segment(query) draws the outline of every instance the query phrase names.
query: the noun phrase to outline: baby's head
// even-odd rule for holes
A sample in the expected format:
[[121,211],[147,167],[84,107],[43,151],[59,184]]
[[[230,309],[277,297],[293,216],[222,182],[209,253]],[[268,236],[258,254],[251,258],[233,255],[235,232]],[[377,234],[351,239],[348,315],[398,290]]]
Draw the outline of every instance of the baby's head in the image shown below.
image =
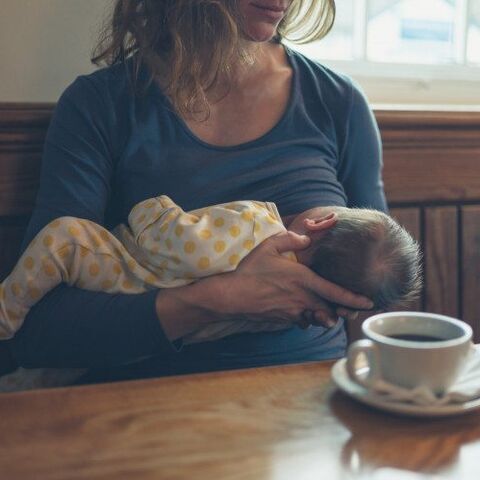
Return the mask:
[[[373,300],[375,309],[387,310],[393,308],[398,308],[416,298],[422,286],[420,261],[421,257],[418,245],[408,232],[387,215],[379,211],[364,209],[352,209],[341,207],[318,207],[297,215],[289,225],[289,229],[297,233],[309,235],[312,240],[311,245],[303,251],[296,252],[298,260],[308,266],[319,275],[354,292],[365,295]],[[332,212],[335,214],[336,221],[330,221],[330,226],[319,231],[306,227],[306,219],[318,219]]]

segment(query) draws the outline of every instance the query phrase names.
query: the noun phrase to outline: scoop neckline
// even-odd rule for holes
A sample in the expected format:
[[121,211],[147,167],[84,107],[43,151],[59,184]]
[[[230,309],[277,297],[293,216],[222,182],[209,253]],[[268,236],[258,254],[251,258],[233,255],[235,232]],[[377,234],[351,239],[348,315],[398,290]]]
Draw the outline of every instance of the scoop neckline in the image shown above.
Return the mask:
[[259,137],[239,144],[222,146],[209,143],[203,140],[199,137],[190,129],[186,123],[176,112],[167,96],[163,94],[159,86],[155,84],[157,90],[160,94],[163,101],[167,106],[173,117],[180,126],[186,135],[200,145],[211,150],[224,151],[239,150],[248,148],[260,143],[265,139],[270,136],[284,124],[290,115],[293,108],[298,90],[297,85],[298,77],[295,63],[293,57],[292,51],[286,45],[282,44],[289,64],[292,70],[292,76],[288,101],[285,109],[282,115],[275,125],[274,125],[266,132]]

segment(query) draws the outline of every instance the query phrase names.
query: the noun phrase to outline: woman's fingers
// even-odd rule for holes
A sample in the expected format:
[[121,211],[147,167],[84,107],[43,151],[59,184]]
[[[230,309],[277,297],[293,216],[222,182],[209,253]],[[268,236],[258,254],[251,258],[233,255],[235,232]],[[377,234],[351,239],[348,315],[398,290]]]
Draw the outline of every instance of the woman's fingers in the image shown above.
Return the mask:
[[279,254],[290,251],[295,251],[302,250],[306,248],[310,245],[310,238],[305,235],[300,235],[294,232],[289,231],[275,235],[264,241],[264,243],[270,250],[275,252]]
[[[299,325],[304,328],[311,324],[330,327],[336,324],[338,317],[331,304],[358,310],[372,308],[372,302],[363,296],[355,294],[318,276],[305,265],[288,261],[279,255],[284,252],[305,249],[310,243],[310,238],[291,232],[286,232],[269,238],[263,242],[244,258],[235,271],[229,274],[234,280],[227,289],[222,304],[226,311],[237,316],[242,314],[251,319],[270,319]],[[235,293],[234,297],[229,294],[230,289]]]
[[310,327],[314,322],[315,321],[314,316],[314,312],[310,310],[304,310],[301,317],[297,323],[298,326],[302,329],[306,329]]
[[373,302],[366,297],[352,292],[329,281],[320,277],[311,271],[309,274],[304,276],[305,286],[320,297],[332,303],[360,310],[368,310],[373,308]]
[[314,313],[314,324],[323,326],[329,328],[335,326],[338,320],[336,316],[333,312],[326,310],[321,309],[323,310],[316,310]]
[[313,325],[327,327],[325,328],[330,328],[334,326],[337,320],[335,316],[332,312],[327,310],[322,309],[317,311],[309,310],[305,310],[302,314],[300,319],[298,320],[297,324],[301,329],[306,329]]
[[350,321],[355,321],[358,319],[359,315],[360,312],[342,307],[338,308],[337,308],[336,312],[338,316],[340,316]]

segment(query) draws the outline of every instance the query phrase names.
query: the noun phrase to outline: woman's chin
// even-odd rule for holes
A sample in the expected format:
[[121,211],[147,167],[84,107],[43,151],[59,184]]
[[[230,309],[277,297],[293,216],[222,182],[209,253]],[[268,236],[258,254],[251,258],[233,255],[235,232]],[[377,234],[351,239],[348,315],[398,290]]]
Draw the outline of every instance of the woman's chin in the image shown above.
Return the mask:
[[271,40],[276,36],[277,32],[274,26],[266,24],[259,24],[248,29],[245,35],[248,40],[255,42],[267,42]]

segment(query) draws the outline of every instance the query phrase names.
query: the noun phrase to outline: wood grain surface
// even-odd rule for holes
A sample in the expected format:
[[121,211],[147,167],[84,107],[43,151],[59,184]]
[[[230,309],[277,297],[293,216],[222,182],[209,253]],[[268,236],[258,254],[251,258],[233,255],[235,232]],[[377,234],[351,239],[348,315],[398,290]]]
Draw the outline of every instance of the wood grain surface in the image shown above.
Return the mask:
[[458,271],[459,260],[458,247],[459,243],[458,232],[458,212],[456,207],[432,207],[425,210],[425,235],[426,253],[425,257],[426,269],[426,301],[425,305],[426,311],[458,317],[461,313],[459,309],[458,280]]
[[462,208],[462,241],[462,289],[463,299],[462,303],[463,307],[462,318],[466,321],[473,327],[475,336],[475,341],[480,343],[480,206],[466,206]]
[[53,104],[22,104],[0,103],[0,215],[29,215],[32,210],[38,186],[41,163],[41,156],[47,130],[52,114]]
[[375,113],[381,133],[383,143],[385,191],[390,205],[395,206],[404,203],[437,202],[480,202],[480,175],[478,175],[478,164],[480,156],[480,112],[390,111],[378,109]]
[[480,454],[480,413],[440,420],[421,420],[384,414],[362,406],[336,392],[330,380],[331,362],[316,363],[226,372],[25,393],[0,395],[0,423],[2,443],[0,454],[0,478],[29,480],[100,479],[154,479],[295,480],[368,478],[391,480],[425,478],[477,479]]

